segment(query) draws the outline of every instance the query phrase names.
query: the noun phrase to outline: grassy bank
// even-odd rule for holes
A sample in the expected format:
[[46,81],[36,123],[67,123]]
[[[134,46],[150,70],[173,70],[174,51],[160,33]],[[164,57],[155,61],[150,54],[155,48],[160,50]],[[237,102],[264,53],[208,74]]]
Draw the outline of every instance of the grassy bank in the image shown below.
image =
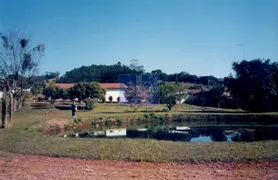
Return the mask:
[[[3,151],[17,153],[43,155],[61,157],[67,157],[91,159],[103,159],[116,160],[139,161],[162,162],[187,162],[222,161],[230,162],[233,161],[251,161],[278,160],[278,141],[271,141],[247,143],[228,143],[224,142],[202,143],[190,143],[180,142],[160,141],[145,139],[100,139],[64,138],[47,135],[46,136],[34,131],[28,131],[28,127],[53,119],[58,121],[63,119],[72,122],[72,118],[70,118],[70,111],[63,111],[55,109],[30,109],[27,108],[16,112],[12,128],[4,130],[0,129],[0,150]],[[83,119],[97,117],[111,117],[113,116],[122,117],[120,116],[129,117],[140,115],[144,115],[145,111],[134,113],[125,111],[128,107],[121,109],[111,105],[106,107],[104,106],[91,112],[78,112],[78,116]],[[277,113],[263,114],[242,114],[242,112],[237,112],[239,116],[244,116],[249,117],[250,115],[255,116],[277,117]],[[186,107],[180,106],[172,113],[177,115],[182,113]],[[196,117],[205,115],[196,113],[188,113],[189,120],[195,115]],[[169,112],[158,112],[158,114],[164,114]],[[225,116],[231,114],[221,112]]]

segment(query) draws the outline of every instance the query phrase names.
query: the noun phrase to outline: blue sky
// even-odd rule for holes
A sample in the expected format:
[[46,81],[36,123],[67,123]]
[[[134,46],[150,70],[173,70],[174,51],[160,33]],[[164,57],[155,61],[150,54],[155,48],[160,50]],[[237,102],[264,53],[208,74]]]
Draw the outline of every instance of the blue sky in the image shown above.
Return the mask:
[[[47,49],[40,67],[40,74],[49,71],[58,71],[62,74],[72,69],[83,65],[100,64],[114,64],[119,61],[126,65],[130,64],[130,59],[138,59],[148,72],[157,68],[167,73],[173,73],[183,71],[198,75],[213,75],[217,77],[223,77],[232,72],[231,65],[233,61],[240,61],[243,57],[248,60],[256,58],[269,58],[273,61],[278,61],[278,0],[272,0],[23,0],[0,0],[0,32],[7,32],[12,29],[22,29],[31,40],[32,44],[44,43]],[[242,53],[242,47],[238,44],[244,44],[244,53]]]

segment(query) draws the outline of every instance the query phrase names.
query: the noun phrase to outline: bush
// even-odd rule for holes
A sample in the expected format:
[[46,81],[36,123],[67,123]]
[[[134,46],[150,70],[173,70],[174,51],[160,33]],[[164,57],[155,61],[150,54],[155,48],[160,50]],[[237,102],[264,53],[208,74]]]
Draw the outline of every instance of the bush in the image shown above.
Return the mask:
[[95,108],[97,103],[97,100],[93,99],[88,99],[86,100],[87,104],[87,109],[91,110]]

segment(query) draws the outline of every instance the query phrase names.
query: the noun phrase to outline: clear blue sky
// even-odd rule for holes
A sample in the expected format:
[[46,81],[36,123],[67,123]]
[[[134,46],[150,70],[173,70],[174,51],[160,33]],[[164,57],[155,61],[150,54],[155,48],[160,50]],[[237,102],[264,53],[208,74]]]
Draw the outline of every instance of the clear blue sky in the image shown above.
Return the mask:
[[[44,43],[47,49],[40,68],[40,74],[49,71],[58,71],[62,74],[72,69],[83,65],[100,64],[114,64],[119,61],[126,65],[130,64],[130,59],[138,59],[147,71],[159,69],[167,73],[173,73],[183,71],[198,75],[213,75],[217,77],[223,77],[232,72],[231,65],[232,61],[240,61],[244,57],[249,60],[255,58],[269,58],[274,61],[278,61],[278,0],[21,0],[0,0],[0,32],[7,32],[12,29],[22,29],[34,44]],[[239,44],[244,44],[244,55]]]

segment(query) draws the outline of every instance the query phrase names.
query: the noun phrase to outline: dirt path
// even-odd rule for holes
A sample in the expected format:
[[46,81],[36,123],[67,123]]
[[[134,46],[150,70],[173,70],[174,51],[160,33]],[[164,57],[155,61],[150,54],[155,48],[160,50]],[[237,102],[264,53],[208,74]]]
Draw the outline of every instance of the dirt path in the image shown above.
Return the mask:
[[95,179],[99,180],[106,179],[183,179],[210,180],[216,180],[220,179],[231,180],[240,179],[238,180],[255,179],[261,180],[268,179],[278,179],[278,162],[250,163],[217,163],[195,164],[187,164],[179,165],[162,163],[164,164],[133,162],[105,161],[103,160],[85,160],[64,158],[60,158],[37,156],[17,155],[6,154],[0,156],[0,180],[12,179],[13,180],[43,180],[68,179],[72,180],[79,179]]

